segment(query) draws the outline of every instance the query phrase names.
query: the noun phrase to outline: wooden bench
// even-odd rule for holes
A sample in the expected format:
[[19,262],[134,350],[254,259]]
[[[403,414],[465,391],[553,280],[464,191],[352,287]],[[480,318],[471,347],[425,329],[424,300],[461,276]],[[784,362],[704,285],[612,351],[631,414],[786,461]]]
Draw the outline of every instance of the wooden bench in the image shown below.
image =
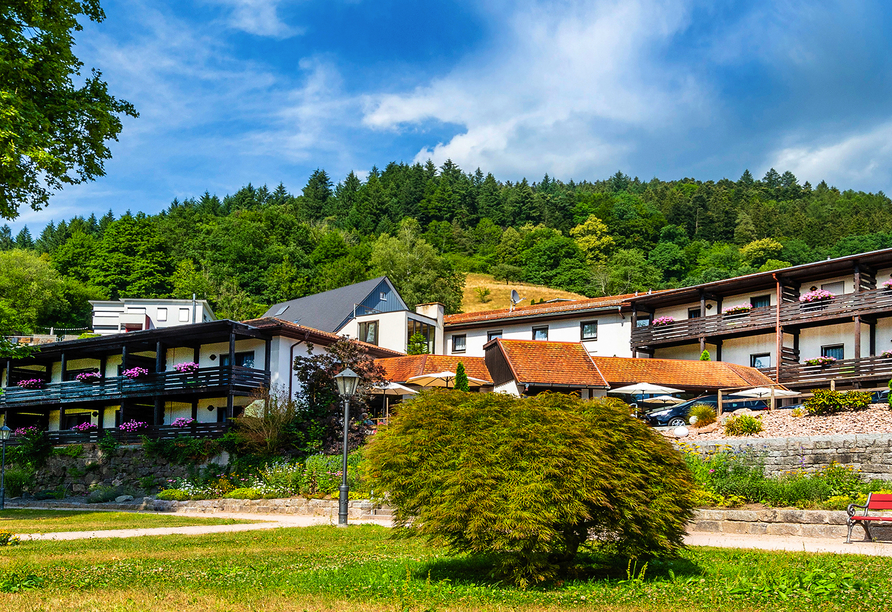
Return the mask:
[[[851,543],[851,536],[853,528],[856,524],[862,526],[868,539],[873,540],[870,530],[869,523],[873,521],[892,521],[892,515],[886,514],[875,514],[876,511],[892,510],[892,494],[870,493],[867,500],[866,505],[850,504],[846,511],[848,515],[847,523],[848,529],[848,533],[846,543]],[[864,514],[856,514],[856,508],[860,508],[864,510]]]

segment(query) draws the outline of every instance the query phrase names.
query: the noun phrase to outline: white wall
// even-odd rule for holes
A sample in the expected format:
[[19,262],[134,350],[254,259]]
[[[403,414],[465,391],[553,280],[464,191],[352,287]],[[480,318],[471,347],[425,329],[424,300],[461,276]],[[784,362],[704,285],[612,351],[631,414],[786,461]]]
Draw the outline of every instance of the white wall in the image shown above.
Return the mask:
[[[549,320],[541,319],[507,323],[497,321],[489,321],[483,326],[452,331],[447,328],[445,336],[445,355],[459,354],[473,356],[484,356],[483,346],[487,341],[488,331],[502,330],[502,338],[506,339],[533,340],[533,327],[548,326],[548,341],[581,342],[581,322],[598,321],[598,340],[582,342],[591,355],[631,357],[630,339],[631,335],[631,319],[627,314],[625,318],[615,313],[603,313],[575,318]],[[462,353],[453,353],[452,339],[453,335],[466,335],[466,350]]]
[[359,316],[351,320],[336,332],[340,335],[347,335],[351,338],[355,339],[359,338],[358,328],[360,323],[378,321],[378,346],[392,350],[402,352],[406,352],[408,341],[408,320],[414,320],[433,326],[435,333],[433,354],[442,354],[442,330],[437,328],[437,321],[429,317],[408,311],[394,311],[396,312],[378,313]]
[[[195,301],[195,311],[193,317],[193,304],[191,300],[140,300],[126,299],[118,302],[94,302],[92,323],[95,332],[101,335],[110,335],[124,332],[124,323],[140,323],[144,329],[164,328],[216,320],[204,301]],[[164,311],[166,315],[163,321],[159,311]],[[102,329],[111,325],[114,329]],[[181,320],[181,311],[186,320]],[[145,328],[145,317],[149,319]]]

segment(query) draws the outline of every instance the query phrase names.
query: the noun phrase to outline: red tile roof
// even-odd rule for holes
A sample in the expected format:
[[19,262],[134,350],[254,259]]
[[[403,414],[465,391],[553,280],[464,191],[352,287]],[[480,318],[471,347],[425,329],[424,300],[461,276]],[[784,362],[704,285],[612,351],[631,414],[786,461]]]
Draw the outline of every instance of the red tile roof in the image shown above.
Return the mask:
[[[264,318],[241,321],[245,324],[260,329],[272,331],[279,330],[299,334],[312,342],[332,344],[343,337],[337,334],[308,327],[274,317],[266,317]],[[378,357],[403,356],[404,353],[357,340],[371,356]]]
[[577,300],[565,301],[516,307],[512,310],[506,309],[449,315],[444,318],[446,326],[477,322],[483,322],[511,318],[574,312],[622,306],[628,298],[634,297],[634,294],[628,294]]
[[410,378],[424,374],[429,374],[447,371],[455,372],[459,362],[463,362],[468,376],[486,381],[492,385],[492,378],[482,357],[437,355],[414,355],[407,356],[376,359],[375,363],[382,366],[385,371],[385,379],[392,382],[404,383]]
[[513,373],[516,381],[523,384],[531,384],[549,386],[595,387],[608,388],[607,382],[582,344],[570,342],[495,339],[494,346],[488,346],[488,350],[501,350]]
[[690,390],[699,390],[741,387],[749,387],[773,384],[772,380],[754,368],[725,362],[705,361],[694,361],[670,359],[629,358],[592,356],[593,361],[613,388],[634,383],[645,382]]

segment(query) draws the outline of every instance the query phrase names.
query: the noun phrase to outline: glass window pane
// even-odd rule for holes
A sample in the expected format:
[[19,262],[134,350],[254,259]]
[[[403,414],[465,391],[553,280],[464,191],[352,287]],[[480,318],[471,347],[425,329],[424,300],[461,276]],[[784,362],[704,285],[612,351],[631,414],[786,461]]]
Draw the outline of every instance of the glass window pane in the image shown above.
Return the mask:
[[761,308],[770,306],[770,295],[764,295],[762,296],[757,296],[752,298],[750,302],[753,308]]
[[832,346],[823,346],[821,352],[822,356],[836,358],[834,359],[840,360],[844,359],[844,345],[834,345]]
[[583,322],[581,325],[581,340],[593,340],[597,339],[597,321],[592,321],[590,322]]
[[466,337],[467,336],[463,335],[452,336],[453,352],[464,352],[466,349]]
[[533,328],[533,340],[548,341],[548,327],[540,327],[538,328]]
[[751,355],[751,367],[758,368],[766,368],[771,367],[771,363],[770,354],[759,354],[755,355]]

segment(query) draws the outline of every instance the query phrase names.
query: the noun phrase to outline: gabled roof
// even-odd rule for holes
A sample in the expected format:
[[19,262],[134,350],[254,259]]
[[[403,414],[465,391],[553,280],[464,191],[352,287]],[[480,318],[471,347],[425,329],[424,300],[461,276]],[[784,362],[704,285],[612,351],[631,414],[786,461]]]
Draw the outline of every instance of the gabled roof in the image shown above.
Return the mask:
[[[337,334],[316,329],[273,317],[265,317],[241,322],[256,329],[269,333],[290,336],[326,346],[335,342],[343,337]],[[403,356],[403,353],[361,341],[356,340],[372,357],[386,357]]]
[[[276,304],[270,307],[262,318],[276,318],[292,322],[322,331],[335,332],[354,316],[354,305],[361,305],[384,281],[393,292],[402,310],[408,310],[407,306],[399,296],[392,284],[386,276],[376,278],[336,289]],[[364,308],[356,312],[356,315],[369,314]]]
[[485,323],[497,321],[510,321],[516,319],[523,319],[554,316],[555,315],[584,315],[590,311],[614,310],[628,305],[627,300],[635,294],[629,294],[577,300],[571,300],[516,307],[512,310],[506,309],[450,315],[445,317],[445,327],[463,326],[478,323]]
[[592,356],[593,361],[609,383],[614,388],[629,384],[645,382],[688,390],[715,390],[729,388],[740,388],[775,384],[772,380],[754,368],[725,362],[709,361],[694,361],[670,359],[632,358]]
[[545,386],[561,386],[595,388],[609,388],[608,384],[582,343],[526,340],[508,340],[499,338],[486,345],[486,351],[500,350],[518,383]]
[[447,371],[455,372],[459,362],[463,362],[468,376],[486,381],[492,385],[492,378],[482,357],[477,357],[450,355],[414,355],[392,358],[376,359],[375,363],[381,365],[385,371],[385,379],[392,382],[404,383],[410,378],[424,374],[429,374]]

